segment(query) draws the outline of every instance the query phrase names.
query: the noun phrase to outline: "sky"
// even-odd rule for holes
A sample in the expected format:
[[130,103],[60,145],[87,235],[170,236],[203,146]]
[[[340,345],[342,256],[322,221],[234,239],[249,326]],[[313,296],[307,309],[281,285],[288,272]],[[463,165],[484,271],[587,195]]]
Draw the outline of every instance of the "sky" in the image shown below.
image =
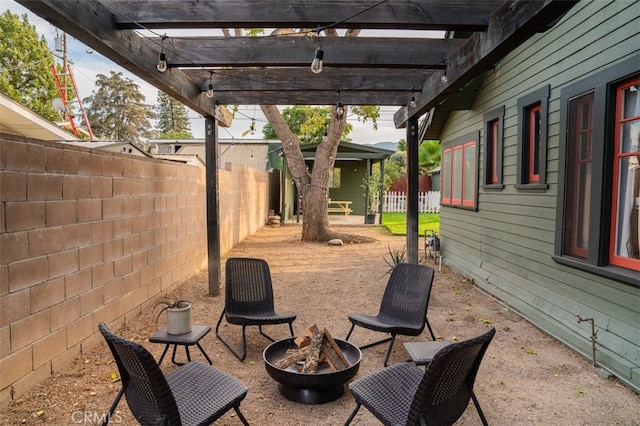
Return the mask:
[[[72,63],[72,70],[81,99],[91,96],[94,89],[97,74],[109,75],[111,71],[122,72],[123,76],[129,78],[139,85],[141,93],[145,96],[147,104],[156,105],[158,89],[96,52],[90,53],[86,46],[72,37],[67,35],[67,57]],[[361,144],[373,144],[381,142],[397,142],[402,139],[406,139],[406,129],[396,129],[393,120],[393,116],[399,107],[380,107],[380,117],[378,121],[378,129],[374,130],[371,122],[365,123],[358,122],[355,116],[348,117],[349,123],[353,124],[353,130],[349,135],[351,142]],[[242,134],[248,131],[252,120],[255,119],[256,125],[255,136],[246,135],[245,138],[262,138],[262,126],[267,122],[258,106],[241,104],[230,128],[219,127],[219,135],[220,139],[243,138]],[[0,12],[10,11],[21,16],[26,13],[30,24],[34,25],[39,34],[44,35],[51,50],[54,51],[54,40],[57,35],[62,36],[62,32],[13,0],[0,0]],[[191,123],[191,131],[195,138],[204,138],[204,119],[199,114],[188,109],[188,113]]]

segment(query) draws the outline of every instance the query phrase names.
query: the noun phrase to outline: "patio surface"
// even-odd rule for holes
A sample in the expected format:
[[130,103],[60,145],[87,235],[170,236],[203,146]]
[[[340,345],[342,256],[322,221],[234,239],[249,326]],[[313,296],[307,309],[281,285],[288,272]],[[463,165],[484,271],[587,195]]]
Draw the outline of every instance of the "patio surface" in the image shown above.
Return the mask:
[[[470,282],[444,266],[441,273],[436,272],[428,314],[429,320],[437,337],[449,340],[460,340],[477,336],[493,325],[497,333],[486,354],[475,385],[475,391],[490,425],[640,425],[640,397],[585,358],[552,339],[497,301],[480,291]],[[335,338],[344,339],[350,325],[348,312],[376,313],[388,278],[388,249],[402,249],[406,238],[391,236],[383,227],[339,225],[331,217],[338,231],[377,238],[375,243],[334,246],[300,241],[301,225],[265,227],[235,247],[227,256],[264,258],[269,263],[273,280],[277,311],[293,311],[299,314],[293,329],[299,336],[311,324],[326,327]],[[72,424],[74,412],[102,413],[109,407],[121,384],[110,376],[117,370],[106,346],[103,342],[1,412],[0,424]],[[261,353],[269,343],[253,326],[247,329],[247,359],[240,363],[217,339],[213,330],[200,341],[215,366],[235,376],[248,386],[249,391],[240,408],[251,425],[342,425],[356,404],[348,391],[334,402],[318,405],[305,405],[289,401],[280,395],[277,385],[265,371]],[[209,296],[206,270],[179,286],[175,294],[194,303],[193,322],[215,326],[223,307],[224,296]],[[150,343],[148,339],[162,324],[155,325],[155,314],[148,308],[115,333],[140,342],[159,358],[164,345]],[[382,368],[386,345],[364,349],[358,377]],[[402,342],[430,340],[426,331],[419,337],[398,337],[389,364],[405,361],[408,357]],[[381,336],[357,327],[349,341],[361,345]],[[123,424],[135,424],[123,398],[114,419]],[[377,420],[363,407],[351,425],[378,425]],[[240,326],[221,326],[221,332],[234,344],[240,344]],[[480,419],[471,405],[457,424],[462,425],[480,425]],[[265,331],[277,339],[288,338],[287,326],[267,326]],[[217,421],[216,425],[241,425],[239,419],[230,412]],[[195,347],[191,356],[197,360],[205,360]],[[175,368],[165,360],[161,366],[165,372]],[[350,216],[349,220],[363,220],[362,216]]]

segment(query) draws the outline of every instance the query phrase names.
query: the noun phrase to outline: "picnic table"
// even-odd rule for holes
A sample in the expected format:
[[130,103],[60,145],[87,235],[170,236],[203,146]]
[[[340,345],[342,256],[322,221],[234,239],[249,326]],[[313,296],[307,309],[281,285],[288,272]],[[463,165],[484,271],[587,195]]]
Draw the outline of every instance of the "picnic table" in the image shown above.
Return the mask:
[[344,213],[345,216],[349,216],[350,213],[352,213],[352,209],[350,207],[353,201],[340,201],[328,199],[328,213]]

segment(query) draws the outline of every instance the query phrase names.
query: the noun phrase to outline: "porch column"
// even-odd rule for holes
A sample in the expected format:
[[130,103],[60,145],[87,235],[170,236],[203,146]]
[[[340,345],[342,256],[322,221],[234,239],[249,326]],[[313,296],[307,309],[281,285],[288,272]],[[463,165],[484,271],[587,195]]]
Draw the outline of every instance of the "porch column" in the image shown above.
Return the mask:
[[217,123],[214,118],[209,117],[205,119],[205,146],[206,168],[206,192],[207,214],[207,241],[209,294],[216,296],[220,294],[220,289],[221,269],[219,218],[219,198],[218,175],[218,161],[219,163],[218,150]]
[[418,192],[419,188],[418,181],[418,167],[419,163],[418,158],[418,119],[413,117],[407,121],[407,181],[408,179],[406,221],[407,225],[406,232],[407,263],[418,264]]

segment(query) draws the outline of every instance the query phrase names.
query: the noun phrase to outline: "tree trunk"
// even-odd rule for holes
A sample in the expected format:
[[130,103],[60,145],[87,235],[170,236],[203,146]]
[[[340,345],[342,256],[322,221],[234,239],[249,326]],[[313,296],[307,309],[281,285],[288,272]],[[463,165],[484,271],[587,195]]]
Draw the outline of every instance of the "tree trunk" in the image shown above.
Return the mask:
[[344,115],[339,120],[335,114],[335,106],[333,110],[333,118],[328,127],[326,140],[320,143],[316,151],[312,172],[309,171],[303,157],[297,136],[292,132],[279,111],[275,105],[262,105],[261,109],[271,124],[282,143],[285,156],[303,204],[303,223],[302,240],[309,241],[326,241],[341,236],[331,231],[328,218],[327,203],[329,189],[328,187],[340,140],[346,125],[346,106]]

